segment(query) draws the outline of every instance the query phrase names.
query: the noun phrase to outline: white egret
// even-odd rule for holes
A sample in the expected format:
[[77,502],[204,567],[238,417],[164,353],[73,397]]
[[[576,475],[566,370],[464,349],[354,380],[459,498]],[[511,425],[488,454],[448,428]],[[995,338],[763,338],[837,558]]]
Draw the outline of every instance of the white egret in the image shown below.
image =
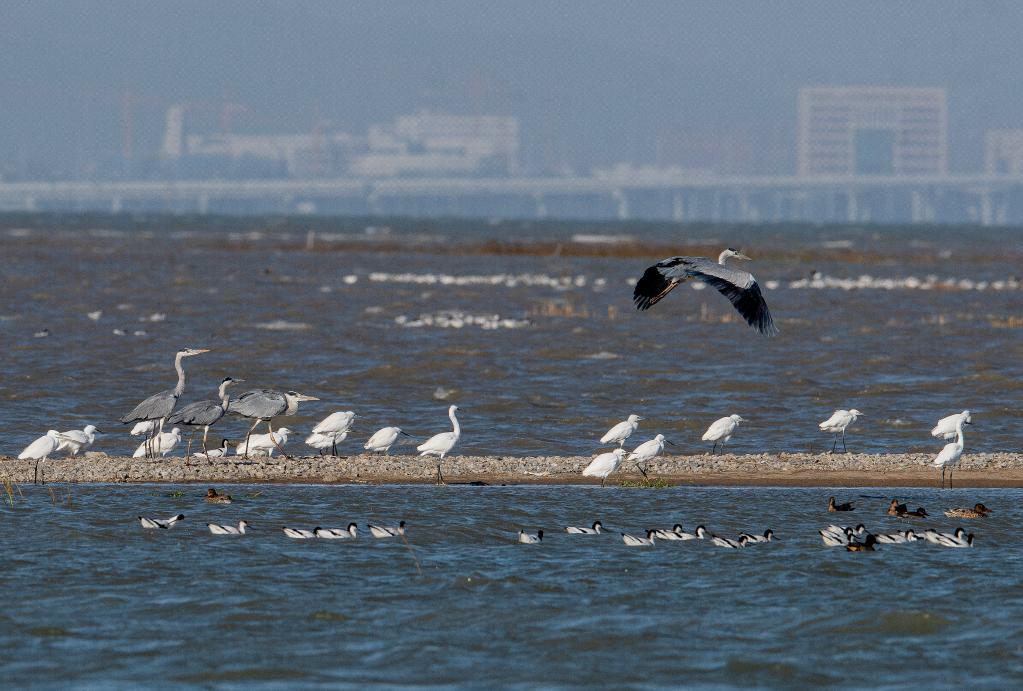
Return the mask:
[[582,472],[583,476],[601,477],[601,486],[603,487],[608,476],[619,468],[626,453],[622,447],[609,452],[600,454],[596,456]]
[[[858,417],[864,414],[855,409],[846,410],[840,409],[835,411],[829,419],[819,424],[820,429],[837,435],[841,434],[841,439],[843,442],[843,451],[847,452],[845,437],[846,428],[857,420]],[[831,452],[834,453],[837,448],[838,435],[836,436],[834,444]]]
[[633,300],[638,310],[646,310],[661,300],[677,286],[690,279],[700,280],[714,288],[727,298],[748,324],[763,335],[772,336],[778,333],[757,281],[751,273],[726,266],[725,261],[730,258],[742,260],[751,260],[748,256],[731,247],[721,252],[716,262],[704,257],[692,257],[678,256],[667,258],[648,268],[635,286]]
[[60,434],[57,430],[48,430],[46,434],[36,439],[24,449],[18,457],[19,460],[47,460],[48,456],[56,452],[59,447],[61,441]]
[[288,427],[280,427],[271,434],[256,434],[250,435],[247,441],[237,446],[235,451],[236,455],[265,454],[271,458],[275,449],[282,449],[287,442],[289,437],[293,433]]
[[133,458],[143,457],[151,455],[167,456],[170,452],[182,439],[181,433],[179,427],[175,427],[169,432],[159,432],[153,437],[143,442],[133,454]]
[[336,444],[346,438],[348,433],[344,432],[337,437],[331,434],[313,433],[306,438],[304,443],[322,453],[329,448],[336,448]]
[[672,444],[672,442],[666,440],[663,434],[657,434],[655,438],[642,443],[633,450],[628,456],[626,460],[634,462],[637,468],[645,478],[647,473],[641,464],[647,462],[655,457],[663,451],[665,443]]
[[524,530],[520,530],[518,534],[518,542],[524,544],[538,544],[542,542],[543,536],[543,530],[539,529],[535,535],[527,534]]
[[346,529],[338,528],[333,529],[327,528],[316,528],[314,532],[318,538],[325,539],[356,539],[358,534],[357,523],[350,522]]
[[207,523],[207,526],[210,532],[215,535],[242,535],[246,534],[246,530],[249,524],[246,520],[240,520],[237,526],[222,524]]
[[406,528],[406,524],[404,520],[401,520],[397,526],[377,526],[369,523],[367,526],[374,538],[387,538],[401,536],[405,535]]
[[399,435],[410,436],[399,427],[383,427],[375,433],[367,440],[363,449],[374,452],[383,452],[389,455],[389,449],[396,441]]
[[332,447],[332,455],[337,456],[337,450],[336,446],[337,442],[343,441],[346,437],[353,424],[356,414],[352,411],[338,411],[329,415],[312,429],[312,435],[320,434],[331,438],[335,441]]
[[460,425],[454,413],[459,409],[457,405],[450,405],[448,412],[454,431],[436,434],[418,447],[420,457],[433,455],[439,457],[437,464],[437,484],[442,484],[441,462],[446,454],[453,448],[460,438]]
[[68,450],[73,458],[93,445],[97,434],[103,433],[94,426],[90,424],[85,426],[84,430],[72,430],[59,433],[60,442],[57,451]]
[[131,437],[132,436],[150,437],[158,426],[158,420],[146,420],[137,423],[130,432]]
[[942,438],[948,441],[955,439],[957,433],[956,430],[959,420],[962,419],[968,424],[972,423],[972,418],[969,410],[965,410],[960,413],[950,415],[940,419],[936,425],[931,431],[932,436],[938,438]]
[[137,516],[143,529],[168,529],[172,527],[178,522],[184,520],[185,517],[182,513],[167,519],[154,519],[141,516]]
[[632,435],[638,427],[638,422],[645,419],[637,415],[631,414],[628,419],[617,424],[610,428],[600,440],[600,444],[614,443],[618,443],[620,447],[623,446],[625,439]]
[[716,448],[719,443],[723,445],[729,441],[739,424],[745,421],[741,416],[735,414],[718,419],[709,427],[702,437],[702,441],[710,441],[714,443],[712,453],[716,453]]
[[945,446],[932,463],[932,467],[938,468],[942,469],[941,487],[944,488],[944,480],[946,468],[949,470],[949,489],[952,489],[952,474],[962,455],[964,449],[963,426],[971,422],[961,415],[956,425],[956,440],[945,445]]

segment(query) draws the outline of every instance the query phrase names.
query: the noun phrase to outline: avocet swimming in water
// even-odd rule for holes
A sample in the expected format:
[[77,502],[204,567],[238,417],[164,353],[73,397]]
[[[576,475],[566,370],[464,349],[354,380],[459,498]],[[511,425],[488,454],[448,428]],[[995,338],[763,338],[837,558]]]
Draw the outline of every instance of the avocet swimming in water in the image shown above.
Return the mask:
[[284,534],[288,537],[294,539],[315,539],[317,535],[315,530],[301,529],[290,528],[285,526],[283,529]]
[[518,536],[518,542],[524,544],[538,544],[542,542],[543,536],[543,530],[539,529],[535,535],[531,535],[520,529]]
[[207,526],[210,532],[215,535],[244,535],[249,524],[244,520],[240,520],[237,526],[222,524],[207,523]]
[[351,521],[345,529],[337,528],[333,529],[323,528],[315,528],[316,537],[323,539],[356,539],[358,534],[357,524]]
[[634,414],[630,414],[626,420],[618,423],[608,430],[600,439],[600,444],[617,443],[621,447],[626,439],[632,435],[638,427],[638,422],[644,420],[644,418]]
[[182,513],[167,519],[155,519],[139,516],[138,519],[143,529],[168,529],[172,527],[178,522],[183,521],[185,517]]
[[711,537],[712,544],[721,547],[732,549],[736,549],[745,548],[749,541],[745,536],[741,536],[737,539],[728,538],[715,535]]
[[763,335],[772,336],[778,333],[757,281],[751,273],[725,265],[727,259],[751,260],[748,256],[732,248],[728,248],[721,252],[716,262],[704,257],[675,256],[660,261],[646,270],[635,286],[633,300],[639,310],[649,309],[679,285],[688,280],[694,279],[704,282],[717,290],[728,299],[747,323]]
[[758,535],[747,533],[741,533],[740,538],[746,538],[747,545],[760,544],[773,541],[775,539],[773,529],[766,529],[762,535]]
[[406,523],[402,519],[397,526],[377,526],[369,523],[367,527],[374,538],[391,538],[405,535],[406,529]]
[[578,527],[572,526],[566,527],[566,532],[570,534],[600,534],[604,528],[600,520],[593,522],[592,527]]
[[622,535],[623,543],[628,546],[653,546],[655,541],[654,531],[649,528],[646,532],[646,537],[639,537],[624,533],[620,534]]

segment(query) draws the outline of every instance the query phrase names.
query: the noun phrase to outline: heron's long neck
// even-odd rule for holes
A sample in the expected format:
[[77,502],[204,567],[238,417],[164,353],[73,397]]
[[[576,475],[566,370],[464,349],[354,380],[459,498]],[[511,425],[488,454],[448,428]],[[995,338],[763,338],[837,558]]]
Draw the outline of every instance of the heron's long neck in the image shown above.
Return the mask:
[[455,411],[449,411],[449,417],[452,423],[453,427],[453,433],[456,437],[460,437],[460,426],[458,421],[455,415]]
[[721,252],[718,259],[718,263],[721,265],[725,265],[725,262],[728,257],[728,253],[727,250]]
[[183,355],[179,353],[175,359],[175,366],[178,376],[178,381],[174,391],[176,396],[179,396],[183,393],[185,385],[185,373],[182,364],[182,359]]
[[229,396],[226,391],[228,386],[231,382],[223,382],[219,388],[219,396],[222,403],[222,407],[226,410],[229,405]]

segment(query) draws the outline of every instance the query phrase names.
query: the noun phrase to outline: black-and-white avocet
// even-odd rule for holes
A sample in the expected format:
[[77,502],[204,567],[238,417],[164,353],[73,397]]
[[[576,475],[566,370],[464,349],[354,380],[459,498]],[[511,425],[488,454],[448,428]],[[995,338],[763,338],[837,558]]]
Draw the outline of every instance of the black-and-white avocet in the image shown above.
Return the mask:
[[520,529],[518,536],[518,542],[524,544],[538,544],[542,542],[543,536],[543,530],[539,529],[535,535],[531,535]]
[[646,537],[639,537],[624,533],[621,534],[624,544],[628,546],[653,546],[655,541],[654,530],[648,529],[646,532]]
[[166,519],[156,519],[140,516],[138,518],[143,529],[168,529],[172,527],[178,522],[184,520],[185,517],[182,513]]
[[566,527],[566,532],[570,534],[587,534],[585,535],[600,534],[604,528],[600,520],[593,522],[592,527],[578,527],[572,526]]
[[351,521],[346,528],[316,528],[314,531],[316,537],[323,539],[356,539],[358,534],[357,524]]
[[283,529],[284,534],[288,537],[294,539],[315,539],[317,536],[315,530],[301,529],[290,528],[285,526]]
[[406,527],[405,521],[401,520],[397,526],[377,526],[369,523],[367,527],[374,538],[391,538],[405,535]]
[[207,523],[207,526],[210,532],[215,535],[244,535],[249,524],[246,520],[241,520],[237,526],[222,524]]

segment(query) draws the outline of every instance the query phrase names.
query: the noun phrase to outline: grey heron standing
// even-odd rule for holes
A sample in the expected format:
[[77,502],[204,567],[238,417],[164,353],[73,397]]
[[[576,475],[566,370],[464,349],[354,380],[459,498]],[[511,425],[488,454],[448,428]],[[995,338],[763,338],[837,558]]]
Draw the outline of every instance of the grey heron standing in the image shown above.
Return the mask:
[[[262,389],[247,391],[230,401],[229,412],[256,420],[246,434],[245,449],[245,457],[248,458],[248,442],[252,432],[261,420],[266,422],[271,439],[276,443],[271,422],[273,418],[284,415],[290,416],[296,414],[300,402],[320,400],[318,398],[301,394],[294,391],[281,392],[275,390]],[[277,445],[282,454],[290,458],[283,448]]]
[[176,353],[175,360],[175,366],[178,376],[177,385],[172,389],[165,390],[151,396],[140,403],[130,412],[120,418],[120,422],[127,423],[142,421],[159,421],[158,429],[154,429],[149,438],[148,445],[149,455],[152,455],[152,440],[155,435],[161,433],[166,417],[170,415],[185,387],[185,374],[182,364],[182,358],[209,352],[209,349],[187,348]]
[[[207,437],[209,428],[225,415],[229,406],[229,396],[226,390],[229,385],[245,381],[225,377],[218,388],[218,399],[210,399],[198,401],[189,404],[169,416],[167,420],[169,424],[183,424],[188,426],[203,427],[202,447],[204,453],[208,454]],[[186,453],[186,461],[190,454],[191,438]]]
[[697,279],[713,287],[728,299],[748,324],[763,335],[772,336],[778,333],[757,281],[751,273],[724,265],[728,258],[751,260],[748,256],[730,247],[720,254],[717,263],[705,257],[692,257],[678,256],[667,258],[648,268],[635,286],[633,300],[638,309],[646,310],[661,300],[672,290],[687,280]]

